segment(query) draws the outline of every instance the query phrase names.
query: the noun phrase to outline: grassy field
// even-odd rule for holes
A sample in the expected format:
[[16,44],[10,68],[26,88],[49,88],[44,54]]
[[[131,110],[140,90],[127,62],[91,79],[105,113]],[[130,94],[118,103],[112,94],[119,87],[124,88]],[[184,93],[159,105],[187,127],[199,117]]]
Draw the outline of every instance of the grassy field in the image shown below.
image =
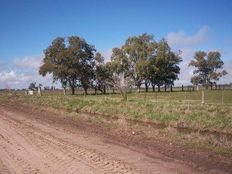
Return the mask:
[[202,104],[202,91],[182,92],[171,92],[151,93],[153,92],[145,93],[128,93],[128,101],[122,101],[120,94],[94,95],[87,95],[85,96],[79,93],[73,96],[69,95],[64,96],[61,91],[59,92],[49,92],[43,93],[43,96],[39,97],[35,95],[33,96],[29,96],[19,92],[5,94],[1,94],[1,100],[5,100],[10,98],[14,100],[19,100],[24,103],[34,104],[51,107],[57,109],[61,109],[74,112],[82,112],[94,114],[100,114],[111,117],[122,117],[135,120],[139,120],[152,122],[165,125],[178,126],[185,127],[197,130],[207,130],[224,132],[228,133],[232,133],[232,90],[208,90],[204,92],[204,104]]

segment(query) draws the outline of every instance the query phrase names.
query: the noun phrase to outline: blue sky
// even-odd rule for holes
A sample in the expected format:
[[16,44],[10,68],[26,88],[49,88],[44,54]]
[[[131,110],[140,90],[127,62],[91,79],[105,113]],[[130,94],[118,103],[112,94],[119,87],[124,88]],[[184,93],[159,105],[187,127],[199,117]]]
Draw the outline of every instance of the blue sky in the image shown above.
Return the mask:
[[191,75],[191,68],[186,67],[196,50],[217,50],[221,51],[226,70],[231,73],[221,80],[221,83],[232,82],[231,70],[229,69],[232,65],[232,4],[232,0],[126,0],[89,0],[81,1],[77,0],[73,1],[69,0],[0,0],[0,88],[11,87],[13,86],[18,88],[27,87],[29,82],[37,79],[38,82],[50,85],[51,77],[42,78],[38,76],[37,72],[43,56],[43,50],[50,44],[52,40],[58,36],[78,35],[84,38],[91,44],[95,45],[96,49],[101,52],[108,60],[112,48],[121,46],[128,37],[134,35],[138,35],[146,32],[154,35],[155,39],[166,38],[171,46],[173,50],[182,50],[184,60],[181,65],[181,69],[180,80],[175,84],[189,84],[189,80]]

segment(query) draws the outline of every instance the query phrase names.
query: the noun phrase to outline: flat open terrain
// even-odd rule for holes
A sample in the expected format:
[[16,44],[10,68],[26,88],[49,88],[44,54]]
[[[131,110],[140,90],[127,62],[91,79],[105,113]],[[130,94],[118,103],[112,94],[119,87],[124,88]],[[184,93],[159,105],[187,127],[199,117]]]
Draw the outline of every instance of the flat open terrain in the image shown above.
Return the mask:
[[171,173],[175,172],[188,173],[198,173],[182,162],[173,160],[168,160],[158,154],[156,159],[147,156],[141,153],[136,152],[124,147],[119,146],[106,143],[97,137],[82,133],[78,129],[66,130],[65,127],[58,127],[54,124],[41,122],[32,118],[33,116],[10,111],[9,111],[2,106],[0,106],[0,154],[2,163],[1,166],[1,173],[42,173],[142,173]]
[[80,119],[79,120],[59,113],[34,107],[27,107],[23,105],[2,104],[0,106],[0,173],[21,173],[25,174],[38,173],[163,173],[167,174],[171,173],[229,173],[232,166],[232,159],[228,158],[208,152],[196,151],[189,150],[158,139],[151,139],[144,137],[142,133],[138,134],[129,132],[130,128],[128,130],[112,131],[109,129],[102,128],[93,123],[88,123]]

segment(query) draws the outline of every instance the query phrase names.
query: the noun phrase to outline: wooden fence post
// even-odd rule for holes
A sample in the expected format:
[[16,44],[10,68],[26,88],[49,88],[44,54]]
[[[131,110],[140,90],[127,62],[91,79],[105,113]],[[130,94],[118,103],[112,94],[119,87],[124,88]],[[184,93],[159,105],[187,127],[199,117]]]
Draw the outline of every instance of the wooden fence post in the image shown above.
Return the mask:
[[204,90],[202,90],[202,104],[206,103],[205,102]]
[[224,90],[222,90],[222,98],[221,101],[223,105],[224,102]]

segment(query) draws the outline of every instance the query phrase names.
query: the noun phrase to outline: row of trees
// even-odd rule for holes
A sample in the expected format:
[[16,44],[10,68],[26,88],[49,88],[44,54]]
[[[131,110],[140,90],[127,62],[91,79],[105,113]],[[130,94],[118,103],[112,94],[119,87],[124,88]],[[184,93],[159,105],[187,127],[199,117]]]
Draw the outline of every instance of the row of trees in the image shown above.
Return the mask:
[[60,81],[64,89],[70,87],[73,95],[75,92],[75,87],[82,87],[86,94],[89,87],[101,91],[104,93],[106,87],[112,87],[116,88],[120,91],[124,98],[126,97],[125,89],[129,87],[137,87],[139,91],[142,84],[144,84],[147,91],[150,84],[155,90],[155,85],[157,85],[159,90],[161,85],[173,85],[178,76],[180,69],[178,65],[182,60],[180,56],[180,52],[172,52],[167,42],[163,39],[158,42],[155,41],[152,35],[144,34],[128,38],[125,43],[121,48],[113,48],[112,53],[111,60],[106,63],[103,56],[95,50],[94,46],[90,45],[82,38],[75,36],[68,37],[67,39],[59,37],[55,39],[49,47],[44,51],[45,57],[43,60],[43,65],[39,68],[39,73],[44,76],[49,73],[52,73],[54,81]]
[[[88,88],[93,88],[105,94],[106,87],[117,88],[120,92],[125,100],[126,96],[126,89],[136,87],[139,91],[142,85],[144,85],[147,92],[151,85],[154,92],[157,85],[159,92],[161,86],[165,85],[165,87],[174,85],[174,81],[178,79],[178,75],[180,72],[179,64],[182,60],[181,56],[181,51],[173,52],[168,44],[166,40],[155,41],[153,36],[146,33],[138,36],[129,37],[121,47],[112,49],[112,55],[109,62],[105,62],[104,57],[98,52],[97,52],[93,45],[88,44],[85,40],[77,36],[72,36],[67,38],[57,37],[44,52],[45,56],[43,60],[43,64],[39,70],[39,74],[43,76],[51,72],[54,81],[60,81],[65,92],[67,87],[71,87],[72,94],[75,94],[75,87],[82,87],[87,95]],[[217,70],[223,67],[223,63],[220,58],[220,53],[216,52],[211,52],[207,54],[203,52],[197,52],[190,66],[196,66],[195,75],[192,79],[192,83],[206,85],[211,82],[211,78],[216,81],[221,76],[227,73],[224,71],[218,73]]]

